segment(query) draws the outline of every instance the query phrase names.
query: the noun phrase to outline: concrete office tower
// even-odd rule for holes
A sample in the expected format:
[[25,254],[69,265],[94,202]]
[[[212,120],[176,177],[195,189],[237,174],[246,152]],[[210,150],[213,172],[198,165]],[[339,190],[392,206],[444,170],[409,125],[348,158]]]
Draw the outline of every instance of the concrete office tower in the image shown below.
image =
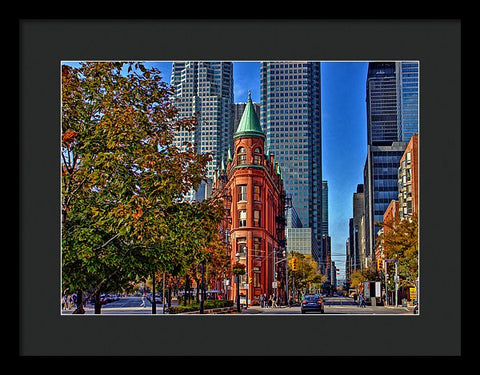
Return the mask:
[[365,241],[363,240],[364,234],[365,198],[363,184],[358,184],[356,193],[353,194],[353,217],[349,221],[349,237],[348,241],[349,247],[347,255],[349,268],[349,272],[365,268]]
[[273,61],[271,62],[261,62],[260,94],[261,98],[261,124],[267,138],[267,150],[273,153],[281,168],[286,192],[292,195],[292,202],[304,227],[311,227],[317,243],[321,244],[321,226],[322,218],[321,203],[322,165],[321,136],[320,63],[305,61]]
[[[198,153],[213,153],[214,157],[207,167],[207,179],[212,180],[215,170],[221,168],[222,158],[226,164],[228,148],[232,146],[233,132],[233,105],[234,101],[233,86],[233,62],[198,61],[175,61],[172,67],[171,84],[175,90],[175,103],[179,111],[179,117],[185,117],[197,115],[199,126],[194,132],[180,131],[176,137],[175,142],[180,148],[185,141],[196,144]],[[201,184],[197,192],[193,192],[186,198],[201,200],[210,195],[211,182]]]

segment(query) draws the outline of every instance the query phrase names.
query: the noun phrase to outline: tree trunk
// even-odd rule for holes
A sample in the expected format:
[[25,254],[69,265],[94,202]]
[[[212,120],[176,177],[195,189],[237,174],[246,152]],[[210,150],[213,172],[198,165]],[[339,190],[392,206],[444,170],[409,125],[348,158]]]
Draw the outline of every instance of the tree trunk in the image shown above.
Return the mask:
[[202,266],[201,279],[201,293],[200,310],[200,314],[204,314],[204,306],[206,294],[205,289],[205,262],[202,262],[201,268]]
[[101,314],[101,306],[100,291],[98,291],[95,295],[94,313],[95,314]]
[[185,277],[184,300],[184,306],[188,305],[187,304],[188,293],[189,287],[189,278],[187,274]]
[[83,305],[83,293],[82,291],[78,291],[77,294],[76,306],[77,306],[73,313],[74,314],[85,314],[85,311]]
[[151,303],[152,303],[152,314],[156,314],[156,302],[155,293],[156,295],[155,286],[155,272],[153,273],[152,284],[152,291],[153,299]]

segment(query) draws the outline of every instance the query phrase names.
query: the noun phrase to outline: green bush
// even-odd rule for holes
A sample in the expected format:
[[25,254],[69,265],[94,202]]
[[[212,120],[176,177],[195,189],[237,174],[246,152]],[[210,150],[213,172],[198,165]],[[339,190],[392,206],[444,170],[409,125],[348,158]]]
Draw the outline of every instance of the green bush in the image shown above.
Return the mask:
[[[171,306],[168,310],[168,314],[175,314],[201,310],[200,309],[200,305],[196,303],[189,305],[183,306],[185,305],[179,305]],[[218,308],[229,307],[233,306],[233,300],[206,300],[204,304],[204,310]]]
[[233,306],[233,301],[231,300],[206,300],[205,303],[205,309],[229,307]]
[[168,308],[168,313],[171,314],[175,314],[188,312],[198,310],[200,306],[196,305],[185,305],[187,306],[180,305],[176,305]]

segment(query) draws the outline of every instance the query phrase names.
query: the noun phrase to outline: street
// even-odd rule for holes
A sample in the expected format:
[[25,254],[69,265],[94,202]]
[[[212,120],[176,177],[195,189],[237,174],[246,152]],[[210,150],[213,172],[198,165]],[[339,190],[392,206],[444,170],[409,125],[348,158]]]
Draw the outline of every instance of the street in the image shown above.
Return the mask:
[[[365,308],[361,308],[354,302],[352,298],[342,297],[326,297],[324,305],[324,314],[317,312],[309,312],[301,316],[314,315],[333,315],[340,314],[363,315],[376,315],[399,314],[407,315],[409,314],[413,314],[413,308],[397,306],[366,306]],[[290,307],[282,306],[274,308],[262,308],[255,306],[242,311],[241,314],[252,314],[256,313],[267,314],[301,314],[300,306],[296,306]]]
[[[291,306],[293,307],[282,306],[271,308],[262,308],[259,306],[250,306],[246,309],[243,307],[240,313],[235,311],[228,314],[235,315],[254,314],[277,315],[281,314],[300,315],[304,316],[311,315],[334,315],[339,314],[362,315],[391,315],[389,314],[413,315],[413,307],[391,306],[367,306],[363,308],[358,307],[354,302],[352,298],[342,297],[325,297],[324,308],[325,313],[310,312],[306,314],[301,314],[300,306]],[[145,307],[141,307],[141,297],[137,296],[128,296],[102,306],[101,315],[151,315],[152,309],[150,302],[147,301]],[[85,309],[87,314],[94,314],[93,305],[88,304]],[[163,314],[163,305],[157,304],[156,311],[157,315]],[[71,315],[73,310],[62,310],[62,315]],[[173,304],[177,304],[175,300]]]

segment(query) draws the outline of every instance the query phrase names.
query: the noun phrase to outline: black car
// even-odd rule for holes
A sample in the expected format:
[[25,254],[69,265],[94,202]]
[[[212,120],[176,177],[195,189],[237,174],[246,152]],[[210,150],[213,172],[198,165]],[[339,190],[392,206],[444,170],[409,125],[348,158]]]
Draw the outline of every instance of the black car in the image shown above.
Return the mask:
[[320,295],[316,294],[312,294],[310,295],[305,295],[301,303],[301,313],[303,314],[309,311],[319,311],[324,314],[324,303],[323,299]]

